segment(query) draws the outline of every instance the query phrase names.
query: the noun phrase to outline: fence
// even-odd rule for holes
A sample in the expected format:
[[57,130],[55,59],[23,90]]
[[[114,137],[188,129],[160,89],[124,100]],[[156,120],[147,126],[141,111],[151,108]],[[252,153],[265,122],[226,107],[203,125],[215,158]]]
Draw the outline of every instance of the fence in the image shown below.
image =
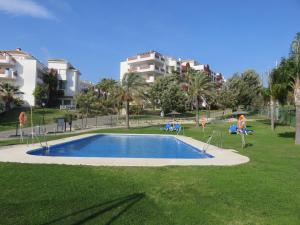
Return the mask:
[[[296,112],[295,108],[291,107],[274,107],[274,115],[276,123],[292,126],[295,126],[295,118]],[[268,117],[270,120],[271,115],[271,111],[270,107],[265,107],[256,111],[257,114]]]
[[[33,119],[34,132],[37,134],[48,133],[55,133],[59,132],[79,130],[91,128],[103,128],[124,127],[126,124],[126,120],[125,116],[115,115],[88,117],[78,118],[74,119],[70,122],[63,119],[55,119],[51,117],[47,118],[47,114],[42,117],[36,116]],[[187,115],[170,116],[162,117],[158,115],[130,115],[130,126],[134,127],[145,126],[162,125],[175,119],[179,123],[195,123],[195,116],[192,114]],[[221,118],[231,113],[231,110],[221,110],[223,111],[200,112],[204,115],[213,120],[215,118]],[[11,129],[11,134],[16,136],[20,134],[19,123],[18,121],[8,124]],[[30,121],[28,117],[27,127],[21,130],[26,134],[31,134]],[[53,123],[49,123],[50,118],[52,118]],[[44,121],[48,121],[48,124],[44,125]]]

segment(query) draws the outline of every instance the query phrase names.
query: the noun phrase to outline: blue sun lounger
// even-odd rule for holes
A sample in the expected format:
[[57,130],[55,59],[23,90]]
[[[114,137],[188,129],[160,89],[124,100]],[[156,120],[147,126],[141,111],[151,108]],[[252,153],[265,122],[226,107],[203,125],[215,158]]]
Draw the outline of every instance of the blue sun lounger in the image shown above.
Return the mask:
[[167,131],[173,131],[173,128],[171,124],[169,123],[166,124],[164,129]]
[[237,134],[238,128],[236,124],[232,124],[229,129],[229,133],[232,134]]
[[181,130],[181,125],[179,124],[175,124],[175,125],[173,130],[178,132],[179,131]]

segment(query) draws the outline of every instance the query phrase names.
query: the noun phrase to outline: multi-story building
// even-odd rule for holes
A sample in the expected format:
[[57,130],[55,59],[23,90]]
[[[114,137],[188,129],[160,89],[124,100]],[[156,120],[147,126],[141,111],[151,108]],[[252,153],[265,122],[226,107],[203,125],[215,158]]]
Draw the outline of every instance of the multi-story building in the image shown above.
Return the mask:
[[182,72],[186,72],[188,69],[189,68],[194,69],[192,70],[207,72],[205,73],[209,75],[213,82],[215,82],[218,87],[222,86],[222,85],[224,82],[224,78],[222,74],[221,73],[217,73],[211,70],[208,64],[200,64],[198,61],[194,60],[182,60],[181,63],[182,68]]
[[176,59],[176,58],[163,55],[155,51],[151,51],[145,53],[139,54],[135,56],[127,58],[126,61],[121,62],[120,71],[120,79],[121,81],[125,73],[134,72],[139,73],[145,77],[147,83],[153,83],[157,77],[172,73],[175,71],[181,74],[186,72],[189,67],[197,71],[204,71],[211,77],[212,81],[216,82],[218,85],[222,85],[224,81],[222,74],[213,72],[210,68],[208,64],[201,64],[195,60],[186,60]]
[[38,60],[31,55],[23,51],[19,48],[15,49],[17,50],[0,51],[0,82],[9,82],[19,87],[22,93],[22,97],[25,106],[35,106],[35,100],[33,94],[35,88],[37,84],[42,82],[41,78],[43,73],[47,73],[47,67]]
[[82,92],[86,92],[95,85],[90,81],[84,80],[80,80],[80,91]]
[[58,84],[58,90],[60,90],[64,92],[64,97],[60,98],[60,105],[65,106],[74,106],[75,104],[75,96],[80,93],[80,76],[81,74],[79,70],[74,67],[71,63],[66,60],[62,59],[49,59],[48,62],[48,67],[49,69],[53,69],[57,71],[59,81]]
[[30,54],[23,51],[19,48],[15,49],[17,50],[0,51],[0,82],[9,82],[19,87],[21,92],[24,93],[21,96],[24,102],[24,106],[35,106],[35,99],[33,95],[36,86],[43,83],[42,78],[43,74],[48,73],[49,69],[53,69],[57,70],[59,82],[58,87],[59,90],[63,90],[65,96],[60,99],[62,105],[74,105],[75,97],[80,91],[80,84],[79,86],[80,78],[80,71],[76,69],[67,61],[63,59],[50,59],[48,62],[48,67],[43,64],[38,60]]
[[152,83],[158,77],[171,72],[176,71],[181,72],[181,69],[179,61],[171,57],[165,56],[155,51],[150,51],[148,52],[139,54],[135,56],[127,58],[126,61],[121,62],[120,69],[120,80],[124,79],[123,78],[124,74],[131,72],[135,72],[139,73],[145,77],[147,83]]

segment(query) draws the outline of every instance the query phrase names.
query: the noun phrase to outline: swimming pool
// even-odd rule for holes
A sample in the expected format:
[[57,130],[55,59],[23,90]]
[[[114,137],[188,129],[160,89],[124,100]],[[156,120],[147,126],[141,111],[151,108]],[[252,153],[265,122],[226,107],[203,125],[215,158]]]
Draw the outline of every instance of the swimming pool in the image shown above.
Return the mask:
[[214,157],[180,140],[173,136],[163,135],[131,135],[109,134],[101,134],[64,143],[51,146],[49,150],[43,149],[39,149],[26,152],[31,155],[44,156],[76,157],[103,157],[126,158],[172,158],[176,159],[180,158],[185,159],[191,159],[212,158]]

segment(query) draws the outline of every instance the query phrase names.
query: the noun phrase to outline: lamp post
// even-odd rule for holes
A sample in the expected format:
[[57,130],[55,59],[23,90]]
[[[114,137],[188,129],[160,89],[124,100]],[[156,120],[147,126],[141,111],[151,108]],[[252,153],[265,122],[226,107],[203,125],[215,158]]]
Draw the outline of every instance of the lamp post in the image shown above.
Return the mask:
[[44,119],[45,114],[44,107],[45,107],[45,103],[43,101],[42,106],[42,110],[43,108],[42,115],[43,115],[42,120],[43,125],[45,125],[45,117]]

